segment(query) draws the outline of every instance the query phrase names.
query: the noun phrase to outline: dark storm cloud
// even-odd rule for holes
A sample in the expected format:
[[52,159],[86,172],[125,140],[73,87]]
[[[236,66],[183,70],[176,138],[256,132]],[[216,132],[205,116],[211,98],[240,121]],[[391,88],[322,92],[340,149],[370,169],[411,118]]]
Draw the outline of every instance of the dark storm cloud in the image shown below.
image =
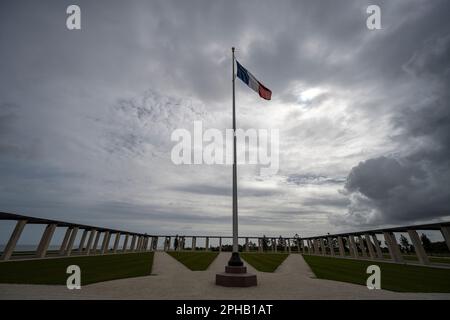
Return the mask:
[[414,54],[404,67],[411,75],[421,81],[428,95],[420,97],[405,108],[393,118],[394,126],[402,132],[392,137],[401,144],[410,147],[396,157],[379,157],[362,162],[352,169],[347,178],[345,189],[353,198],[345,221],[364,224],[406,222],[450,216],[450,95],[448,89],[450,85],[450,35],[442,37],[434,37],[424,42],[424,46]]

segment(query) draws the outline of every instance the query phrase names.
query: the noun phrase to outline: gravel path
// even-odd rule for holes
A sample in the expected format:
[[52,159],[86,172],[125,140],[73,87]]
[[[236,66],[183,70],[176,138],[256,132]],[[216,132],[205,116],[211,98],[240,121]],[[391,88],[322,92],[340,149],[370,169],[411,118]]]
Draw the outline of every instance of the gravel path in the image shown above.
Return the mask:
[[163,252],[155,252],[152,275],[148,276],[110,281],[83,286],[81,290],[68,290],[65,286],[0,284],[0,299],[240,299],[403,299],[450,299],[450,294],[408,293],[399,293],[382,290],[370,290],[363,286],[327,280],[316,279],[309,267],[300,254],[291,254],[274,273],[257,272],[253,267],[247,265],[249,272],[257,273],[259,286],[247,288],[228,288],[215,286],[215,274],[222,271],[230,256],[230,253],[221,253],[206,271],[191,271],[169,255]]

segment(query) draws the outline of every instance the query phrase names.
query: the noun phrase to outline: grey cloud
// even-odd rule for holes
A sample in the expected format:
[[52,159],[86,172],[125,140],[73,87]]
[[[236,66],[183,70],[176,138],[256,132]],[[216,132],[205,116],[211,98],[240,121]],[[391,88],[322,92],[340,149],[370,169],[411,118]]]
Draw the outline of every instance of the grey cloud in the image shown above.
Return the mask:
[[[413,54],[411,59],[405,64],[405,69],[422,82],[424,87],[420,89],[429,93],[430,97],[421,97],[411,105],[405,108],[392,119],[395,128],[401,132],[393,137],[404,149],[395,157],[379,157],[362,162],[351,170],[347,178],[345,188],[352,201],[348,213],[343,219],[349,222],[366,224],[416,221],[450,216],[449,200],[450,196],[450,119],[450,96],[447,91],[450,84],[450,61],[447,56],[450,49],[450,37],[434,38],[425,42],[425,46]],[[331,218],[336,221],[340,219]]]

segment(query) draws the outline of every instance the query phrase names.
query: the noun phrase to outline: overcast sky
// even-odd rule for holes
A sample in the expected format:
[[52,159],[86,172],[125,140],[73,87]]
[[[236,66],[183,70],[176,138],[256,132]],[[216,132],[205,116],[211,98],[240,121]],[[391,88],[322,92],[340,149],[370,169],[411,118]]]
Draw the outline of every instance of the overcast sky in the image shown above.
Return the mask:
[[[256,166],[242,165],[238,167],[240,235],[312,235],[390,225],[410,224],[449,219],[450,147],[450,2],[445,0],[381,1],[220,1],[170,1],[13,1],[0,2],[0,211],[16,213],[156,234],[231,234],[231,165],[174,165],[171,160],[171,132],[177,128],[193,129],[193,121],[200,120],[205,128],[231,128],[231,47],[235,46],[238,60],[273,92],[272,101],[265,101],[238,80],[236,87],[238,128],[280,129],[280,169],[277,174],[261,176]],[[66,7],[74,2],[81,7],[81,30],[69,31],[66,27]],[[366,7],[377,3],[381,8],[382,30],[368,30]]]

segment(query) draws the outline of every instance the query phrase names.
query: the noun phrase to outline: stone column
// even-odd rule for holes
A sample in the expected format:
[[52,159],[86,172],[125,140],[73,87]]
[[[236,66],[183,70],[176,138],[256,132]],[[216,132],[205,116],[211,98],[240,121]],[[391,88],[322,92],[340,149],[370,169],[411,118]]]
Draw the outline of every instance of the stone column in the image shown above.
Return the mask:
[[258,252],[261,252],[259,253],[263,252],[263,248],[262,245],[263,241],[262,238],[258,238]]
[[408,234],[411,240],[415,250],[417,256],[420,263],[426,265],[430,264],[430,262],[425,250],[424,249],[421,241],[416,231],[417,230],[407,230]]
[[307,240],[308,250],[308,254],[314,253],[313,252],[312,241],[309,239]]
[[169,235],[167,238],[166,236],[167,242],[167,250],[165,251],[169,251],[171,247],[171,238]]
[[274,242],[274,251],[277,252],[277,240],[275,237]]
[[368,252],[369,250],[369,255],[371,259],[376,259],[376,257],[373,246],[372,242],[368,233],[366,233],[365,236],[364,235],[367,244]]
[[142,236],[137,236],[137,240],[136,249],[135,251],[137,252],[141,251],[142,243]]
[[209,237],[206,237],[205,242],[205,250],[208,251],[209,251]]
[[61,245],[60,247],[59,254],[60,255],[64,255],[70,236],[70,235],[72,231],[72,227],[68,227],[67,229]]
[[301,240],[302,241],[299,237],[297,240],[297,249],[299,254],[301,251],[301,246],[302,248],[301,244]]
[[391,232],[383,232],[388,248],[390,255],[392,260],[398,263],[402,263],[404,261],[401,252],[394,234]]
[[94,255],[97,253],[98,245],[100,238],[102,232],[101,231],[97,231],[96,233],[95,240],[93,246],[91,250],[92,250]]
[[349,242],[349,248],[351,256],[355,258],[358,258],[359,256],[357,248],[353,234],[348,236]]
[[[145,237],[144,246],[144,251],[148,251],[149,237],[147,236]],[[181,248],[181,244],[179,240],[179,248],[178,246],[179,252]]]
[[360,250],[361,248],[362,256],[365,258],[367,258],[367,254],[363,239],[361,235],[358,235]]
[[248,252],[249,250],[249,239],[247,236],[245,239],[245,251]]
[[337,237],[337,238],[339,250],[339,253],[341,257],[345,257],[345,250],[342,237],[340,236]]
[[450,226],[441,226],[441,232],[443,236],[449,250],[450,250]]
[[372,237],[376,252],[377,256],[379,259],[383,259],[383,255],[380,245],[376,236],[376,234],[373,234]]
[[129,234],[125,234],[125,238],[122,246],[122,252],[126,252],[127,251],[127,247],[129,238]]
[[324,240],[325,239],[321,238],[320,239],[321,255],[326,255],[326,249],[325,245]]
[[10,238],[9,239],[7,244],[4,249],[1,257],[0,260],[4,261],[9,260],[13,253],[17,243],[23,231],[23,230],[27,223],[27,220],[18,220]]
[[314,253],[316,254],[320,254],[319,241],[318,239],[313,239],[314,249]]
[[56,224],[48,224],[43,234],[39,244],[36,252],[36,256],[37,258],[41,258],[45,257],[46,254],[52,237],[57,226]]
[[97,232],[97,230],[95,229],[91,229],[87,245],[86,246],[86,255],[89,255],[92,249],[92,245],[94,241],[95,236]]
[[222,250],[222,239],[223,238],[219,237],[219,252],[223,251]]
[[134,252],[135,251],[136,241],[137,236],[134,234],[133,233],[132,237],[130,249],[130,252]]
[[191,244],[192,248],[191,247],[192,251],[195,251],[196,249],[196,237],[194,237],[196,236],[192,237],[192,246]]
[[118,248],[121,235],[120,232],[117,232],[116,235],[113,248],[113,253],[117,253],[117,250]]
[[304,240],[301,240],[302,248],[303,255],[304,254],[308,253],[307,252],[307,243],[305,246]]
[[106,231],[104,235],[104,237],[102,245],[102,254],[106,254],[108,252],[108,248],[110,239],[110,232],[108,231]]
[[290,240],[289,238],[287,239],[288,253],[290,254],[291,253],[291,249]]
[[327,238],[329,248],[330,250],[330,255],[333,256],[335,255],[333,241],[334,240],[330,237]]
[[70,256],[73,248],[74,242],[76,238],[76,237],[79,227],[74,227],[71,233],[71,234],[68,245],[67,244],[66,254],[65,254],[66,256]]
[[84,229],[80,242],[78,248],[78,252],[81,254],[83,250],[85,243],[88,231],[87,229]]

